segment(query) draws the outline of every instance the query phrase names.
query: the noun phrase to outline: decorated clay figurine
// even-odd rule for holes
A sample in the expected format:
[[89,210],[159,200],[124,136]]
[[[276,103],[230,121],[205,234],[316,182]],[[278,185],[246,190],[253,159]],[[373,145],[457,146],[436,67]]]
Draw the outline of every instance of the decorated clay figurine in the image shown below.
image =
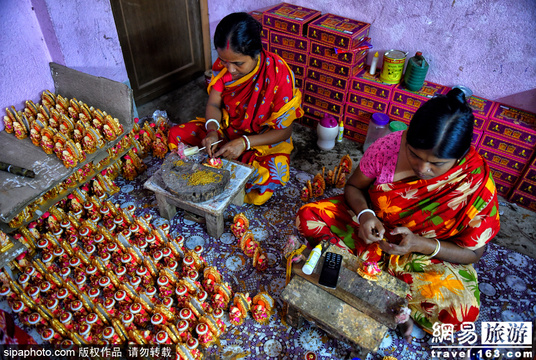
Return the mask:
[[231,230],[235,236],[239,239],[241,239],[245,232],[248,230],[249,226],[249,221],[244,214],[245,213],[238,213],[240,214],[235,215],[233,220],[233,224],[231,226]]
[[378,280],[378,279],[382,272],[377,263],[378,262],[369,262],[367,261],[362,263],[361,267],[357,269],[358,274],[362,276],[364,278],[368,280],[374,281]]
[[253,297],[251,311],[253,319],[259,323],[265,325],[269,322],[273,309],[275,303],[273,299],[267,292],[262,292]]

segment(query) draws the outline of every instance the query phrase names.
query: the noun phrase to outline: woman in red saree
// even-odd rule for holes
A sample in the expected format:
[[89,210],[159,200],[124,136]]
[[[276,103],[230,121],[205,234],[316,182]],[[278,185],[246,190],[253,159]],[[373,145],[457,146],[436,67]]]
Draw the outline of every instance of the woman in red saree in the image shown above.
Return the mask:
[[480,304],[477,274],[472,264],[478,261],[485,250],[485,246],[497,233],[500,227],[496,189],[487,164],[471,145],[474,118],[461,90],[453,89],[447,95],[430,99],[415,114],[407,131],[395,132],[380,139],[369,147],[345,187],[345,194],[305,205],[299,210],[296,222],[299,230],[314,246],[323,235],[328,235],[338,246],[346,248],[364,260],[378,262],[385,270],[409,284],[410,290],[408,297],[411,319],[400,327],[405,340],[410,341],[414,320],[426,331],[433,332],[434,323],[451,324],[457,332],[463,322],[473,322],[478,318]]
[[[212,68],[213,76],[208,88],[209,96],[206,109],[205,119],[199,118],[188,123],[175,126],[169,132],[169,146],[173,152],[179,142],[194,146],[206,146],[209,157],[223,156],[228,159],[235,159],[253,166],[256,170],[246,186],[245,202],[261,205],[269,199],[276,188],[283,186],[287,183],[290,175],[289,156],[293,148],[291,136],[293,121],[303,115],[301,107],[301,93],[295,86],[294,75],[284,60],[277,55],[263,50],[260,35],[261,25],[247,13],[233,13],[221,20],[216,29],[214,41],[218,56]],[[222,138],[222,144],[212,145]]]

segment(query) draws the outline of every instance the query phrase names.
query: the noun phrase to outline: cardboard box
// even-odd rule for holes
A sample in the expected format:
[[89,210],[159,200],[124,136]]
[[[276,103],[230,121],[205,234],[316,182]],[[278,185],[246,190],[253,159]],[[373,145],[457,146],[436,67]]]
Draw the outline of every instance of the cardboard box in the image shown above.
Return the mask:
[[343,77],[320,71],[315,68],[311,68],[307,67],[307,78],[315,80],[340,89],[347,91],[350,81],[349,77]]
[[345,128],[343,132],[343,136],[351,140],[359,143],[364,144],[364,143],[366,139],[366,133],[361,132],[348,129]]
[[485,149],[502,154],[507,157],[510,157],[523,163],[524,165],[529,164],[534,152],[534,148],[532,148],[515,143],[512,142],[507,138],[488,133],[484,133],[479,147]]
[[414,109],[410,109],[392,102],[389,104],[389,108],[387,113],[391,119],[401,121],[408,125],[409,125],[410,122],[416,110]]
[[503,136],[509,139],[509,141],[534,148],[536,145],[536,126],[515,120],[502,119],[492,118],[489,118],[485,128],[487,132],[500,136]]
[[313,105],[304,102],[302,105],[304,112],[304,116],[307,116],[311,118],[314,118],[319,121],[319,120],[323,118],[326,113],[331,115],[335,117],[338,123],[339,123],[342,118],[342,114],[336,114],[330,111],[324,109],[320,107]]
[[473,114],[480,117],[484,118],[488,118],[495,104],[493,101],[479,97],[473,95],[466,99],[469,105],[473,110]]
[[343,90],[328,85],[323,83],[308,79],[305,79],[305,90],[310,93],[314,93],[315,94],[329,99],[342,105],[344,105],[346,98],[347,93]]
[[532,166],[528,168],[526,173],[524,177],[525,178],[530,181],[536,181],[536,167],[532,167]]
[[490,115],[489,114],[490,119],[494,119],[512,122],[516,124],[519,123],[532,128],[536,125],[536,114],[528,112],[527,111],[499,103],[495,103],[495,106],[492,111]]
[[307,54],[309,46],[309,39],[303,36],[299,36],[287,34],[281,32],[275,31],[271,31],[269,37],[270,44],[276,46],[280,48],[284,48],[291,49],[298,53]]
[[308,67],[320,71],[342,77],[350,78],[356,75],[364,66],[365,60],[366,60],[364,55],[355,65],[349,65],[344,63],[338,62],[331,60],[326,60],[315,55],[309,54]]
[[305,35],[307,32],[307,25],[313,20],[321,16],[321,12],[320,11],[285,3],[281,3],[264,11],[262,24],[266,27],[275,30],[294,35]]
[[370,112],[362,110],[356,107],[352,104],[350,103],[346,103],[345,108],[345,114],[346,116],[350,116],[368,124],[373,114]]
[[334,101],[330,99],[311,92],[306,89],[304,93],[303,100],[303,104],[311,105],[323,111],[325,111],[331,114],[339,116],[342,115],[344,107],[341,103]]
[[270,51],[269,48],[269,43],[266,41],[261,41],[263,49],[266,51]]
[[515,189],[509,199],[510,202],[513,202],[518,204],[523,207],[533,211],[536,211],[536,197],[530,196],[522,192],[516,190]]
[[527,195],[532,197],[536,197],[536,182],[523,178],[521,178],[521,179],[515,188],[516,191],[521,192]]
[[389,102],[374,97],[368,96],[364,94],[355,92],[353,91],[349,91],[348,94],[347,102],[362,110],[372,112],[376,112],[387,113],[389,108]]
[[296,88],[300,89],[303,95],[304,84],[304,82],[303,78],[295,77],[295,84]]
[[308,54],[306,53],[294,51],[294,50],[287,48],[270,44],[270,52],[277,54],[282,57],[285,61],[289,61],[297,63],[307,67],[308,59]]
[[324,59],[330,61],[334,61],[346,64],[351,66],[356,64],[362,57],[368,55],[368,49],[354,50],[337,50],[332,46],[313,41],[310,41],[309,46],[309,53],[313,55]]
[[309,25],[307,34],[308,38],[318,42],[332,46],[339,49],[350,50],[355,48],[369,35],[370,25],[371,24],[347,18],[328,13],[315,20]]
[[344,126],[350,130],[355,131],[366,134],[368,130],[370,119],[371,118],[367,119],[362,117],[355,116],[351,114],[345,113],[344,120]]
[[312,128],[316,128],[317,125],[319,120],[316,118],[311,116],[305,115],[297,120],[302,125]]
[[471,143],[477,149],[480,144],[481,139],[483,134],[483,132],[477,130],[473,130],[473,135]]
[[[266,7],[249,12],[250,15],[261,24],[263,23],[263,12],[273,7],[271,6],[267,6],[269,7]],[[268,42],[269,42],[270,37],[269,39],[270,30],[268,28],[262,27],[261,34],[261,40]]]
[[473,129],[476,130],[480,131],[484,131],[486,124],[487,126],[488,119],[486,118],[484,118],[478,115],[475,115],[474,117],[475,119]]
[[509,195],[513,190],[513,187],[510,185],[506,183],[504,183],[500,181],[495,180],[495,184],[497,191],[498,195],[508,199]]
[[476,151],[485,158],[490,166],[498,165],[506,168],[510,170],[514,174],[521,174],[525,168],[526,164],[516,159],[509,157],[504,154],[497,151],[491,150],[481,145],[480,144]]
[[375,75],[370,75],[368,71],[369,66],[367,66],[357,74],[352,80],[350,84],[350,89],[356,93],[361,93],[365,95],[380,99],[380,100],[390,102],[394,88],[395,84],[388,84],[384,83],[379,80],[379,76],[380,72],[377,71]]
[[507,184],[511,187],[514,187],[518,181],[521,177],[521,174],[520,174],[498,165],[491,165],[490,168],[491,174],[495,181],[498,181],[502,183]]
[[307,66],[304,64],[292,61],[286,61],[289,66],[293,72],[295,77],[303,80],[305,78]]
[[391,102],[412,109],[416,110],[424,104],[428,100],[436,95],[442,94],[446,94],[449,90],[449,88],[445,86],[425,81],[422,89],[416,92],[410,91],[404,88],[401,84],[395,85]]

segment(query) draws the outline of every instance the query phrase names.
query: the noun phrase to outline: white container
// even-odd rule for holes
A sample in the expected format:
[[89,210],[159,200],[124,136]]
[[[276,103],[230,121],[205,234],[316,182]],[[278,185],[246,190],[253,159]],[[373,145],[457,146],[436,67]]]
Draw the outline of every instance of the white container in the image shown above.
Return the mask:
[[389,118],[387,114],[381,113],[374,113],[371,119],[369,125],[365,142],[363,147],[363,151],[366,151],[369,146],[378,139],[389,133]]
[[330,150],[334,148],[339,131],[339,126],[328,128],[318,124],[317,127],[317,131],[318,139],[317,144],[320,149],[325,150]]
[[312,273],[315,268],[322,253],[322,243],[319,243],[311,252],[306,262],[302,268],[303,273],[307,275],[313,274]]

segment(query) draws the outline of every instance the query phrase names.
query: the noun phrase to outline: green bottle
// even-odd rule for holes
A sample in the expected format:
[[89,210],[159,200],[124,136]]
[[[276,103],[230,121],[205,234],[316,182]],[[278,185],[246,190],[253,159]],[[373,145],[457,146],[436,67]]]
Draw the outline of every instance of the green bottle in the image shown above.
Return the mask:
[[415,56],[410,58],[408,62],[404,76],[404,82],[407,89],[411,91],[419,91],[423,87],[425,79],[429,66],[429,65],[425,58],[423,57],[421,52],[416,52]]

